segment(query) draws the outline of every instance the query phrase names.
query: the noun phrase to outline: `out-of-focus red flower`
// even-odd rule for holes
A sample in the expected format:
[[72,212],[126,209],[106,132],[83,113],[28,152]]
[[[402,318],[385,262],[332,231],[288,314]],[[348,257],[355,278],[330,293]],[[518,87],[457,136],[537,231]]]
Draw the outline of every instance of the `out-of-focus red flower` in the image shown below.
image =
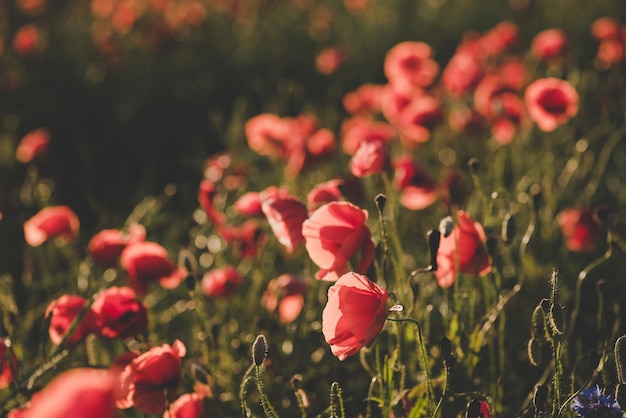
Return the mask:
[[236,212],[241,215],[248,216],[263,216],[261,208],[260,192],[251,191],[243,194],[234,202],[233,207]]
[[356,353],[375,338],[383,328],[388,312],[386,305],[388,294],[386,290],[370,280],[366,276],[352,272],[346,272],[328,290],[328,300],[322,314],[322,331],[326,341],[330,346],[332,353],[341,361]]
[[20,162],[26,164],[43,155],[47,152],[50,142],[50,131],[46,128],[39,128],[30,132],[23,137],[16,149],[16,159]]
[[287,122],[275,114],[264,113],[253,117],[246,122],[245,131],[247,141],[250,148],[260,155],[266,156],[274,159],[279,158],[285,158],[289,151],[287,136],[290,130]]
[[347,112],[353,115],[359,114],[364,115],[371,115],[381,111],[381,102],[384,89],[384,86],[375,84],[363,84],[353,91],[345,94],[342,101],[343,105]]
[[240,226],[222,226],[218,231],[220,235],[229,246],[232,247],[236,255],[244,259],[254,258],[262,247],[266,240],[266,236],[259,223],[254,220],[248,220]]
[[392,160],[392,165],[394,169],[393,186],[400,191],[400,203],[409,210],[420,210],[425,208],[434,203],[438,196],[437,183],[424,167],[417,164],[409,154],[404,156],[397,157]]
[[24,237],[26,242],[31,246],[36,247],[51,239],[58,239],[66,241],[72,241],[79,235],[80,224],[79,220],[75,212],[67,206],[50,206],[41,210],[35,215],[24,223]]
[[395,122],[400,133],[401,140],[408,145],[413,145],[425,142],[429,139],[431,129],[435,127],[441,120],[442,112],[439,100],[432,96],[425,95],[415,97],[399,114]]
[[243,278],[239,272],[232,266],[226,266],[211,270],[204,274],[201,285],[202,285],[202,290],[205,295],[211,297],[228,297],[234,294],[238,288]]
[[558,28],[551,28],[538,33],[533,39],[531,45],[531,52],[537,57],[542,60],[550,62],[562,60],[564,58],[568,44],[568,40],[564,31]]
[[216,208],[214,204],[214,200],[217,192],[216,185],[213,181],[204,178],[200,183],[197,197],[200,205],[207,215],[210,221],[215,225],[223,225],[226,221],[226,215]]
[[316,130],[307,140],[306,147],[309,156],[317,158],[329,156],[335,148],[335,135],[331,130],[324,128]]
[[484,231],[481,225],[473,220],[466,212],[459,210],[457,214],[458,223],[454,225],[451,233],[446,237],[442,235],[436,259],[438,267],[435,272],[435,276],[440,287],[445,288],[450,287],[454,282],[459,273],[464,273],[483,276],[491,271],[491,267],[488,255],[484,249],[485,235]]
[[302,277],[290,274],[282,274],[277,278],[270,281],[261,299],[261,306],[272,312],[278,310],[278,314],[279,320],[283,323],[289,323],[294,321],[300,314],[304,305],[304,294],[307,288],[306,281]]
[[157,282],[164,288],[171,289],[177,287],[185,278],[187,274],[186,270],[181,267],[177,267],[169,257],[166,249],[158,243],[147,241],[135,243],[126,247],[122,252],[120,256],[120,263],[127,273],[131,287],[138,293],[142,295],[147,293],[150,284]]
[[349,13],[356,15],[364,13],[370,4],[370,0],[343,0],[344,6]]
[[93,318],[93,332],[97,335],[104,338],[113,339],[117,338],[121,339],[138,335],[147,329],[148,322],[147,309],[144,303],[138,299],[134,290],[129,287],[121,287],[113,286],[99,293],[90,307]]
[[26,24],[18,29],[13,39],[13,48],[17,54],[23,57],[29,57],[34,55],[41,51],[44,47],[44,37],[40,29],[34,24]]
[[182,395],[172,403],[163,415],[163,418],[208,418],[208,415],[204,414],[204,401],[205,395],[200,393],[195,392],[193,393],[187,393]]
[[45,8],[46,8],[47,4],[47,0],[17,0],[16,3],[17,8],[23,13],[30,16],[36,16],[42,13]]
[[579,95],[572,85],[566,81],[555,78],[544,78],[535,81],[528,86],[525,93],[525,101],[529,116],[543,132],[550,132],[568,121],[578,113]]
[[387,154],[383,142],[378,140],[373,141],[366,141],[362,142],[354,155],[353,155],[349,165],[350,172],[357,177],[362,178],[381,172],[385,165],[387,158]]
[[79,296],[66,294],[53,301],[47,306],[45,315],[49,318],[49,335],[52,342],[56,345],[60,345],[68,332],[73,322],[84,309],[84,315],[66,342],[65,346],[71,346],[79,342],[94,329],[94,320],[93,315],[90,310],[86,308],[86,299]]
[[466,133],[480,131],[484,126],[486,122],[484,117],[479,113],[473,109],[466,107],[456,107],[449,110],[447,122],[454,131],[461,133]]
[[105,229],[100,231],[91,238],[88,245],[89,252],[94,261],[104,267],[112,267],[117,263],[120,255],[124,248],[128,245],[145,240],[146,236],[146,228],[139,224],[134,224],[130,226],[128,233],[117,229]]
[[596,250],[602,229],[600,225],[595,218],[593,209],[585,207],[578,207],[574,208],[569,208],[562,211],[557,215],[557,221],[562,233],[566,248],[572,252],[581,253],[592,253]]
[[315,67],[318,72],[323,75],[330,75],[336,72],[345,62],[347,58],[347,55],[344,49],[340,47],[333,46],[322,49],[316,56],[315,61]]
[[482,64],[477,57],[469,53],[460,51],[462,52],[456,52],[445,67],[442,73],[442,83],[446,92],[454,96],[461,96],[471,91],[477,84],[482,76]]
[[340,189],[340,185],[343,184],[343,180],[339,179],[333,179],[326,182],[315,185],[309,192],[307,195],[307,206],[309,211],[312,211],[327,203],[340,200],[342,194]]
[[273,232],[277,239],[285,248],[288,253],[292,253],[299,244],[303,241],[302,230],[302,224],[307,217],[308,213],[306,205],[297,198],[293,196],[273,197],[267,197],[262,192],[262,209]]
[[342,125],[342,147],[344,152],[349,155],[353,155],[357,150],[362,142],[379,140],[385,143],[393,139],[396,134],[395,128],[387,123],[375,121],[361,116],[355,116],[345,121]]
[[431,85],[439,70],[439,65],[432,58],[432,48],[427,44],[422,42],[408,41],[404,41],[391,48],[387,53],[384,63],[384,74],[397,91],[407,93],[418,91]]
[[0,390],[8,387],[13,380],[18,370],[18,363],[17,358],[14,352],[10,347],[10,340],[2,338],[0,341]]
[[363,274],[367,271],[373,259],[374,245],[371,239],[371,233],[365,222],[368,216],[368,212],[348,202],[332,202],[322,206],[313,212],[309,218],[302,224],[302,234],[305,240],[305,246],[310,258],[321,269],[316,275],[317,280],[336,281],[340,276],[348,271],[348,262],[360,249],[361,258],[356,271]]
[[512,22],[508,21],[504,21],[499,23],[481,37],[480,42],[481,47],[489,56],[495,56],[500,55],[506,52],[514,46],[518,44],[519,40],[519,28]]
[[163,413],[167,404],[173,402],[176,398],[181,379],[181,357],[186,356],[186,347],[181,341],[175,340],[172,346],[166,344],[152,348],[148,351],[133,358],[123,368],[118,377],[119,385],[116,401],[116,406],[121,409],[133,407],[142,412],[152,414],[159,414]]
[[608,17],[597,18],[592,24],[591,27],[591,33],[595,39],[600,41],[610,39],[619,39],[621,35],[621,30],[620,26],[614,18]]
[[115,377],[110,371],[90,368],[77,368],[60,373],[39,392],[35,393],[26,409],[19,411],[10,416],[22,418],[38,418],[42,417],[51,418],[84,417],[97,418],[114,418],[118,417],[115,405],[115,397],[116,381]]

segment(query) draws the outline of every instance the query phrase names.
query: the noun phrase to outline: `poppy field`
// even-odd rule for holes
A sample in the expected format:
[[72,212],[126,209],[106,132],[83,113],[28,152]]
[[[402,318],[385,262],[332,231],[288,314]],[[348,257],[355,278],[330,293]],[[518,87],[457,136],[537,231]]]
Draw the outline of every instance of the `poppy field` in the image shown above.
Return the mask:
[[12,418],[235,417],[367,418],[626,417],[626,223],[626,13],[621,0],[400,1],[378,0],[0,0],[0,416]]

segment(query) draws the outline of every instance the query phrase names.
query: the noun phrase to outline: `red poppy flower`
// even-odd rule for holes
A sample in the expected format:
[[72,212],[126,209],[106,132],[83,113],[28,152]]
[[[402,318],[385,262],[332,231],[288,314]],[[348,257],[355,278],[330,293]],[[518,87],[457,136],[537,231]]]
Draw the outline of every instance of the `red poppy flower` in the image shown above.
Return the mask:
[[221,226],[218,231],[221,237],[223,238],[227,245],[231,247],[236,255],[244,259],[255,257],[260,249],[266,241],[266,235],[259,223],[254,220],[247,220],[240,226],[233,227],[229,226]]
[[435,272],[436,279],[440,287],[445,288],[450,287],[454,282],[459,272],[476,275],[483,276],[491,271],[491,267],[487,253],[484,250],[485,234],[483,228],[479,223],[472,220],[466,212],[459,210],[457,214],[459,224],[455,224],[451,232],[447,237],[442,235],[436,259],[438,268]]
[[493,56],[499,55],[510,49],[518,43],[519,39],[519,30],[516,24],[509,21],[504,21],[499,23],[481,37],[480,42],[481,47],[488,55]]
[[45,154],[49,146],[50,140],[50,131],[46,128],[40,128],[30,132],[23,137],[16,149],[16,159],[20,162],[26,164]]
[[315,275],[317,279],[329,281],[336,281],[340,276],[348,271],[349,260],[360,250],[361,258],[357,269],[358,273],[365,273],[373,260],[374,245],[371,239],[371,232],[365,224],[369,212],[348,202],[332,202],[322,206],[313,212],[309,218],[302,224],[302,234],[305,240],[305,246],[311,260],[322,269]]
[[366,141],[362,142],[350,161],[349,166],[350,171],[355,177],[363,178],[380,172],[383,170],[387,157],[383,142],[378,140],[373,141]]
[[176,287],[183,281],[187,274],[186,269],[177,267],[170,259],[166,249],[160,245],[154,242],[144,241],[146,242],[138,242],[127,246],[122,252],[120,256],[120,262],[123,268],[127,271],[131,287],[140,294],[147,293],[149,285],[154,282],[158,282],[162,287],[170,289]]
[[44,36],[40,28],[33,24],[25,24],[18,29],[13,39],[13,48],[17,54],[23,57],[29,57],[41,51],[44,47]]
[[563,124],[576,115],[578,111],[579,97],[575,89],[566,81],[555,78],[544,78],[535,81],[527,87],[525,95],[525,100],[530,118],[535,122],[542,131],[547,132],[553,131],[558,127]]
[[322,331],[326,341],[330,346],[332,353],[342,361],[356,353],[375,338],[383,328],[388,312],[386,305],[388,294],[386,290],[370,280],[366,276],[352,272],[348,272],[341,276],[328,290],[328,300],[322,314]]
[[266,198],[266,196],[262,194],[262,209],[274,234],[280,243],[285,246],[287,252],[292,253],[299,244],[303,241],[302,230],[302,224],[307,217],[308,213],[306,206],[300,200],[293,196],[273,197]]
[[482,76],[482,67],[481,63],[476,56],[466,52],[457,52],[450,60],[442,72],[442,83],[445,91],[454,96],[460,96],[470,92],[476,85]]
[[417,144],[425,142],[429,139],[431,130],[436,124],[440,122],[442,114],[441,106],[438,100],[432,96],[426,95],[422,95],[413,98],[399,113],[395,122],[401,135],[401,139],[409,145]]
[[342,147],[344,152],[349,155],[354,155],[362,142],[379,140],[384,143],[392,140],[396,133],[395,128],[384,122],[377,122],[361,116],[356,116],[345,121],[342,125]]
[[582,253],[591,253],[595,251],[597,247],[601,232],[601,227],[594,217],[594,212],[591,208],[580,207],[566,209],[560,212],[557,216],[557,222],[561,230],[567,249],[573,252]]
[[182,395],[172,403],[164,414],[162,418],[207,418],[204,414],[204,394],[195,392],[193,393],[187,393]]
[[0,341],[0,390],[6,388],[13,380],[18,368],[17,358],[14,352],[10,347],[10,340],[2,338]]
[[340,185],[343,184],[343,180],[337,179],[333,179],[326,182],[317,184],[311,189],[307,195],[307,206],[309,211],[313,211],[326,203],[337,201],[341,198],[342,194],[339,188]]
[[38,246],[50,239],[59,239],[67,241],[72,241],[79,235],[80,222],[75,212],[67,206],[51,206],[43,209],[23,224],[24,236],[27,243],[34,247]]
[[439,69],[437,62],[432,59],[432,48],[427,44],[422,42],[406,41],[398,44],[389,50],[385,58],[384,65],[384,71],[385,75],[391,84],[400,92],[412,92],[430,86],[438,73]]
[[567,46],[567,38],[563,30],[557,28],[553,28],[542,31],[533,38],[531,45],[531,50],[534,55],[542,60],[547,61],[559,60],[564,58]]
[[400,204],[410,210],[421,210],[433,204],[437,198],[438,194],[436,181],[431,176],[426,169],[417,164],[410,155],[395,158],[392,162],[394,170],[393,186],[400,191]]
[[[60,297],[50,303],[47,307],[45,315],[50,318],[49,331],[49,335],[52,342],[57,345],[61,344],[66,334],[69,330],[74,320],[84,308],[87,300],[79,296],[66,294]],[[66,342],[67,347],[73,345],[79,342],[94,329],[92,313],[87,309],[80,322]]]
[[330,75],[336,72],[345,62],[347,58],[347,55],[343,48],[339,47],[328,47],[321,50],[315,57],[315,67],[318,73],[325,75]]
[[94,235],[89,242],[88,246],[90,254],[94,261],[104,267],[111,267],[116,264],[123,249],[128,245],[136,242],[145,241],[146,233],[145,227],[139,224],[134,224],[130,226],[128,233],[122,231],[117,229],[105,229]]
[[115,376],[110,372],[106,370],[87,368],[77,368],[62,373],[57,376],[40,391],[34,394],[27,408],[18,412],[12,416],[23,418],[38,418],[42,417],[51,418],[84,417],[97,418],[114,418],[118,417],[115,405],[115,393],[116,383]]
[[197,196],[198,201],[201,207],[205,212],[212,223],[216,225],[223,225],[226,221],[226,216],[219,210],[215,207],[214,202],[217,193],[216,184],[212,181],[204,178],[200,183]]
[[363,84],[355,90],[345,94],[342,101],[343,105],[347,112],[353,115],[359,114],[364,115],[371,115],[381,111],[381,101],[384,89],[384,86],[375,84]]
[[95,334],[101,337],[110,339],[119,338],[121,339],[138,335],[147,329],[148,322],[147,309],[144,303],[138,299],[134,290],[128,287],[121,287],[113,286],[99,293],[90,307],[93,317],[93,330]]
[[306,281],[301,277],[289,274],[284,274],[270,281],[261,299],[261,305],[271,312],[278,310],[278,317],[282,323],[289,323],[294,321],[300,314],[304,305],[304,294],[307,288]]
[[211,297],[227,297],[232,295],[238,288],[243,278],[239,272],[232,266],[226,266],[211,270],[204,274],[202,281],[202,290],[205,295]]
[[[157,414],[163,413],[167,404],[173,402],[176,398],[181,379],[181,359],[186,353],[186,347],[181,341],[177,340],[171,346],[167,344],[155,347],[142,354],[134,356],[122,369],[118,378],[119,386],[116,401],[116,406],[121,409],[133,407],[144,413]],[[128,361],[128,357],[124,355],[123,361]]]

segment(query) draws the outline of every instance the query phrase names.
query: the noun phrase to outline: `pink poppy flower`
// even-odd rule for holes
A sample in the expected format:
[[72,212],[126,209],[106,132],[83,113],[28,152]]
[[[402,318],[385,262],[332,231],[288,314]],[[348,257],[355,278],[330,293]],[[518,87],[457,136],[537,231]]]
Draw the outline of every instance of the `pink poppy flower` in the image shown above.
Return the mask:
[[533,39],[531,45],[531,52],[537,57],[542,60],[547,61],[562,60],[564,57],[566,52],[568,41],[566,36],[563,30],[556,28],[551,28],[538,33]]
[[446,92],[454,96],[461,96],[471,91],[477,84],[482,76],[482,64],[474,55],[464,52],[457,52],[450,60],[442,72],[442,83]]
[[397,91],[408,93],[425,88],[431,85],[439,70],[437,62],[432,59],[432,48],[427,44],[422,42],[406,41],[396,45],[387,52],[384,63],[384,74]]
[[209,297],[228,297],[234,294],[238,288],[243,278],[239,272],[232,266],[226,266],[211,270],[204,274],[201,285],[204,294]]
[[381,111],[381,101],[384,89],[384,86],[375,84],[363,84],[353,91],[346,93],[343,98],[342,103],[347,112],[353,115],[359,114],[364,115],[371,115]]
[[17,358],[14,352],[10,347],[10,340],[2,338],[0,341],[0,390],[8,387],[13,380],[18,370],[18,365]]
[[[47,306],[45,315],[49,318],[49,335],[52,342],[56,345],[60,345],[65,337],[75,319],[85,307],[87,300],[79,296],[66,294],[53,301]],[[93,315],[87,308],[84,315],[70,337],[66,342],[66,346],[71,346],[79,342],[94,329]]]
[[305,246],[311,260],[320,267],[320,271],[316,274],[316,279],[328,281],[336,281],[340,276],[348,271],[349,260],[360,250],[361,258],[356,272],[365,273],[368,269],[373,259],[374,245],[371,239],[371,233],[365,222],[368,216],[368,212],[348,202],[332,202],[322,206],[313,212],[309,218],[302,224],[302,234],[305,240]]
[[342,275],[328,290],[328,300],[322,314],[322,331],[326,341],[330,346],[332,353],[341,361],[355,354],[375,338],[383,328],[388,312],[386,305],[388,294],[386,290],[370,280],[366,276],[352,272],[348,272]]
[[427,170],[416,163],[410,155],[395,158],[391,163],[394,169],[393,186],[400,191],[400,204],[410,210],[419,210],[424,209],[434,203],[438,197],[437,184]]
[[602,229],[600,225],[594,217],[594,212],[591,208],[580,207],[565,209],[558,214],[556,219],[562,233],[566,248],[572,252],[581,253],[592,253],[596,250]]
[[289,133],[290,129],[288,122],[276,115],[267,113],[263,113],[253,117],[246,122],[245,131],[247,141],[250,148],[260,155],[267,156],[273,158],[285,158],[288,153],[287,137]]
[[93,332],[97,335],[104,338],[113,339],[117,338],[121,339],[136,336],[145,331],[148,325],[147,309],[144,303],[138,299],[134,290],[128,287],[121,287],[113,286],[99,293],[90,307],[93,318]]
[[163,415],[163,418],[208,418],[204,413],[204,401],[205,395],[200,393],[195,392],[193,393],[187,393],[182,395],[172,403]]
[[220,235],[224,240],[228,246],[232,248],[234,253],[239,257],[246,259],[255,257],[266,241],[266,235],[257,221],[253,220],[248,220],[240,226],[233,227],[231,226],[221,226],[218,231]]
[[24,236],[27,243],[31,246],[36,247],[51,239],[59,239],[65,241],[72,241],[79,235],[80,222],[75,212],[67,206],[50,206],[41,210],[35,215],[24,223]]
[[481,37],[480,42],[481,47],[488,55],[493,56],[501,55],[509,50],[519,42],[519,30],[516,24],[509,21],[504,21],[499,23]]
[[131,360],[127,356],[117,364],[130,360],[123,368],[119,374],[118,381],[119,386],[116,401],[116,406],[121,409],[133,407],[142,412],[152,414],[159,414],[163,413],[167,404],[173,402],[176,398],[181,379],[181,359],[186,353],[186,347],[181,341],[175,340],[172,346],[166,344],[152,348],[143,354],[135,354]]
[[614,18],[608,17],[597,18],[592,24],[591,27],[591,32],[594,38],[600,41],[610,39],[618,39],[621,35],[621,30],[620,26]]
[[136,242],[145,241],[146,233],[145,227],[139,224],[134,224],[130,226],[128,233],[122,231],[117,229],[105,229],[94,235],[89,242],[88,247],[90,255],[96,263],[104,267],[112,267],[117,263],[120,255],[124,248],[128,245]]
[[50,142],[50,131],[46,128],[40,128],[30,132],[23,137],[17,147],[15,156],[18,161],[25,164],[31,162],[35,159],[43,155],[47,152]]
[[331,130],[324,128],[317,130],[309,136],[306,142],[306,149],[309,157],[320,160],[330,155],[335,150],[335,135]]
[[288,253],[292,253],[299,244],[303,241],[302,230],[302,224],[308,215],[307,206],[294,196],[272,197],[267,198],[264,194],[262,197],[262,209],[274,234],[278,240],[285,248]]
[[57,376],[40,391],[33,395],[27,408],[17,412],[12,416],[22,418],[38,418],[42,417],[51,418],[84,417],[97,418],[114,418],[118,417],[115,405],[115,393],[116,383],[115,376],[107,370],[88,368],[77,368],[63,372]]
[[324,204],[331,202],[340,200],[342,194],[339,186],[343,184],[343,180],[339,179],[333,179],[323,183],[319,183],[312,188],[307,195],[307,207],[309,211],[313,211]]
[[394,127],[384,122],[379,122],[360,116],[355,116],[345,121],[342,125],[342,147],[344,152],[348,155],[354,155],[362,142],[379,140],[385,143],[390,141],[396,136],[396,131]]
[[321,50],[315,57],[315,68],[317,72],[323,75],[330,75],[334,73],[346,62],[347,56],[346,52],[340,47],[328,47]]
[[442,113],[440,102],[432,96],[426,95],[422,95],[414,98],[402,110],[397,116],[395,123],[403,141],[409,146],[426,142],[430,137],[430,131],[441,121]]
[[131,286],[135,291],[142,295],[147,293],[149,285],[154,282],[158,282],[163,288],[171,289],[177,287],[185,278],[187,274],[186,270],[181,267],[177,267],[169,257],[166,249],[159,244],[154,242],[145,241],[135,243],[126,247],[122,252],[120,256],[120,262],[122,266],[127,272]]
[[277,278],[270,281],[261,299],[261,306],[272,312],[278,310],[278,314],[279,320],[283,323],[289,323],[294,321],[300,314],[304,306],[304,294],[307,288],[306,281],[301,277],[289,274],[282,274]]
[[528,111],[530,117],[543,132],[551,132],[568,121],[578,113],[579,97],[577,91],[566,81],[555,78],[544,78],[535,81],[528,86],[525,93],[525,101]]
[[355,177],[363,178],[381,172],[385,165],[387,158],[387,154],[383,142],[378,140],[366,141],[362,142],[350,161],[349,166],[350,171]]
[[435,276],[440,287],[445,288],[450,287],[454,282],[459,273],[464,273],[483,276],[491,271],[491,267],[488,255],[484,249],[485,235],[484,231],[481,225],[473,220],[466,212],[459,210],[457,214],[459,224],[455,224],[450,235],[446,237],[442,235],[436,259],[438,267],[435,272]]

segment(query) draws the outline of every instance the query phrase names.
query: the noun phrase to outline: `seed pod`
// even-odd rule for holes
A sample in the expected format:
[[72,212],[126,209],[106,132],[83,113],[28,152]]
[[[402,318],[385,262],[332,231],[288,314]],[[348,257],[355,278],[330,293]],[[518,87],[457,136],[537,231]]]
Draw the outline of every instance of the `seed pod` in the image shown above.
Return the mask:
[[536,306],[532,314],[531,321],[531,336],[535,339],[544,341],[546,339],[545,330],[545,316],[544,311],[541,304]]
[[381,193],[377,195],[376,194],[375,201],[376,205],[379,211],[379,212],[383,212],[384,209],[387,201],[387,197],[383,194]]
[[535,390],[533,397],[533,404],[537,412],[543,412],[547,411],[548,407],[548,387],[544,385],[538,385]]
[[446,217],[440,221],[439,228],[440,233],[445,237],[448,237],[451,233],[454,226],[454,222],[452,218],[453,217],[448,216]]
[[540,365],[542,361],[542,357],[541,342],[535,338],[531,338],[528,342],[527,350],[529,359],[531,364],[536,367]]
[[252,346],[252,360],[256,366],[261,366],[264,362],[267,357],[268,351],[268,347],[266,339],[264,335],[260,334],[256,338]]
[[619,405],[626,405],[626,388],[625,388],[623,383],[620,383],[616,385],[615,392],[615,397]]
[[615,362],[618,378],[620,384],[626,384],[626,335],[621,335],[616,341],[614,349]]
[[556,335],[560,336],[564,334],[567,323],[567,320],[564,307],[557,303],[553,303],[551,307],[548,317],[551,330]]
[[209,383],[208,376],[209,374],[207,370],[201,365],[197,363],[192,363],[190,367],[191,373],[194,378],[201,383],[205,385]]

